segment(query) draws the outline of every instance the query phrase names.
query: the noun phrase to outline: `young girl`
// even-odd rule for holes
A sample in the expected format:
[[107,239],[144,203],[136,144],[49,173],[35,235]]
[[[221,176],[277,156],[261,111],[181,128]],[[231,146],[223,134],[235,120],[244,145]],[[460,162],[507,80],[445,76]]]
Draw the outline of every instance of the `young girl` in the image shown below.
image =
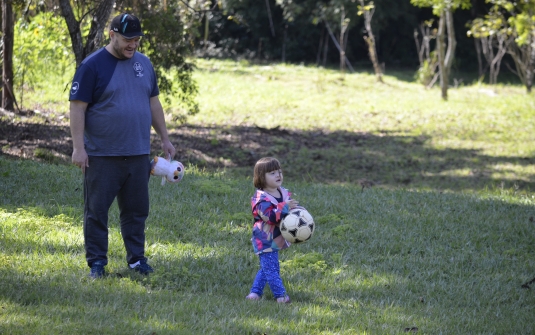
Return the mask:
[[280,275],[280,267],[278,255],[278,250],[286,248],[290,245],[280,233],[279,225],[282,219],[294,208],[298,205],[297,201],[290,198],[291,193],[286,189],[282,187],[283,176],[279,161],[274,158],[266,157],[259,160],[254,167],[254,185],[257,190],[252,198],[251,204],[254,221],[252,240],[254,251],[259,257],[260,263],[260,268],[256,276],[247,299],[252,300],[259,300],[267,283],[278,303],[289,303],[290,299],[287,294]]

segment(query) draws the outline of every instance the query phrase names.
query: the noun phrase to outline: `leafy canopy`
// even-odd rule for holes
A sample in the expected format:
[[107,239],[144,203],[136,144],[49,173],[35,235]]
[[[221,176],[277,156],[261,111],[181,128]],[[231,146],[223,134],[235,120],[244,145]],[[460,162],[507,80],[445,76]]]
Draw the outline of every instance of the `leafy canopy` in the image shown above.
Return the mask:
[[454,11],[459,8],[464,9],[468,9],[471,5],[470,0],[411,0],[411,4],[412,4],[418,7],[429,7],[433,8],[433,14],[440,16],[440,13],[447,9]]

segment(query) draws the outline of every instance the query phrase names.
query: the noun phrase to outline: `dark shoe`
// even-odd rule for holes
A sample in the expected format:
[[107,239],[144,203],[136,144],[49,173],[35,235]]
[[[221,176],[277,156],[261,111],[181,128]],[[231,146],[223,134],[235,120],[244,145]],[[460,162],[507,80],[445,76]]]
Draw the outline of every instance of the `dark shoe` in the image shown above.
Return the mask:
[[131,270],[139,273],[143,275],[147,275],[154,272],[153,268],[144,261],[140,261],[140,263],[133,268],[129,267]]
[[100,261],[97,261],[93,263],[92,264],[89,276],[94,279],[103,278],[101,277],[105,276],[105,271],[104,267],[105,265],[104,263]]

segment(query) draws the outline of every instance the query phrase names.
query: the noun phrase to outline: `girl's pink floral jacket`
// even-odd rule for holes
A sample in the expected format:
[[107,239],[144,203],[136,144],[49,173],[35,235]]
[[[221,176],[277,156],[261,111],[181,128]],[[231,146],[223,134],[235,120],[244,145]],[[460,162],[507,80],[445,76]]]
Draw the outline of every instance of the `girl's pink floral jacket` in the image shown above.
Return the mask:
[[289,212],[289,207],[287,203],[291,198],[291,193],[286,189],[280,186],[279,190],[282,195],[283,202],[279,202],[272,196],[262,190],[257,189],[251,200],[252,212],[254,218],[254,222],[252,238],[252,242],[255,254],[259,254],[276,250],[281,250],[290,246],[290,243],[286,241],[280,233],[279,225],[281,221]]

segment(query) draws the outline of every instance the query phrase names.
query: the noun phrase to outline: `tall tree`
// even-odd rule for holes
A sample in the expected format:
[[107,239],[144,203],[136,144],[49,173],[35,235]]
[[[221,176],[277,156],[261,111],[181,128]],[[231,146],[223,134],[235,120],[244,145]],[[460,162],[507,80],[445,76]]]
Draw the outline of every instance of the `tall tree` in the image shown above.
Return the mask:
[[459,8],[467,9],[471,7],[471,0],[411,0],[412,4],[419,7],[432,7],[435,15],[439,17],[436,46],[439,64],[440,82],[442,99],[446,101],[448,97],[447,93],[449,84],[449,76],[453,62],[457,41],[455,35],[453,17],[453,12]]

